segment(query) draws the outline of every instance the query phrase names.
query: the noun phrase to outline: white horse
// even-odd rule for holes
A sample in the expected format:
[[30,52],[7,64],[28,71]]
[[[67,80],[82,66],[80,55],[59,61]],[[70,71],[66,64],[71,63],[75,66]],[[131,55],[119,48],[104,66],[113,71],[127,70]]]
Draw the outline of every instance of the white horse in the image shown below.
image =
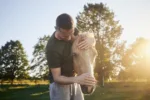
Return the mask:
[[[97,52],[95,48],[95,43],[93,42],[92,46],[93,44],[93,46],[87,49],[83,50],[78,48],[77,46],[80,41],[83,41],[80,39],[82,39],[80,35],[74,42],[72,47],[73,59],[74,65],[74,69],[78,76],[79,75],[80,75],[84,73],[90,73],[94,78],[94,71],[95,61],[97,54]],[[81,85],[82,92],[85,94],[90,94],[94,92],[95,88],[95,86],[89,86]],[[92,39],[92,40],[94,39],[95,41],[93,34],[91,33],[83,33],[85,34],[80,34],[86,36],[86,38],[90,39],[88,40]]]

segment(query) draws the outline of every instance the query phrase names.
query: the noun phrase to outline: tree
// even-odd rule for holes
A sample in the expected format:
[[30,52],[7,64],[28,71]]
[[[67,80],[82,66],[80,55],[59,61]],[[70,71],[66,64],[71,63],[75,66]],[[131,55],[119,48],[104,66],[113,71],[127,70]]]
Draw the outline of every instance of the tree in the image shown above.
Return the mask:
[[36,73],[36,77],[41,78],[45,78],[47,76],[48,78],[48,73],[49,69],[48,69],[46,57],[45,52],[45,48],[49,38],[50,38],[49,34],[48,36],[45,35],[44,37],[40,38],[39,39],[39,40],[35,46],[34,45],[34,50],[33,54],[34,58],[33,58],[31,63],[32,63],[31,71],[32,70],[34,70]]
[[4,71],[4,67],[2,65],[2,51],[0,47],[0,77],[1,83],[2,85],[2,80],[4,76],[5,72]]
[[1,47],[0,52],[0,69],[2,73],[2,75],[1,79],[9,79],[11,80],[11,84],[13,84],[13,80],[16,78],[27,78],[28,75],[29,77],[27,70],[28,72],[28,62],[27,57],[24,51],[24,47],[23,49],[21,42],[17,40],[17,41],[10,40],[12,41],[6,43],[5,45]]
[[149,63],[150,55],[150,40],[146,39],[141,37],[142,38],[137,38],[135,42],[132,44],[131,45],[126,51],[126,52],[123,58],[123,62],[122,63],[126,70],[128,70],[125,72],[128,72],[128,76],[130,76],[127,78],[134,79],[150,79],[150,73],[149,75],[150,69],[149,71],[150,65],[150,61]]
[[84,5],[84,10],[78,14],[77,18],[76,16],[77,21],[77,25],[78,29],[82,32],[90,32],[94,34],[96,41],[96,48],[98,52],[98,56],[96,62],[96,73],[98,73],[99,78],[98,78],[101,83],[102,86],[104,86],[104,75],[107,79],[112,73],[112,71],[117,65],[118,67],[120,66],[120,62],[122,50],[124,47],[125,42],[121,43],[118,42],[120,36],[122,32],[122,28],[120,24],[119,26],[119,21],[116,21],[114,18],[114,12],[109,10],[109,8],[105,5],[102,3],[98,3],[94,4],[88,3],[90,4]]

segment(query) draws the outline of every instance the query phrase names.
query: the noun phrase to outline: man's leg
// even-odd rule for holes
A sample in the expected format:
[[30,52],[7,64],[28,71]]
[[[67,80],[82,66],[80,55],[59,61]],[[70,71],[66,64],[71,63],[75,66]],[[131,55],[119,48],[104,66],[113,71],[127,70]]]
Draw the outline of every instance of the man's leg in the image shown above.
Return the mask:
[[50,84],[50,100],[70,100],[70,86],[68,85],[61,85],[54,82],[55,83]]

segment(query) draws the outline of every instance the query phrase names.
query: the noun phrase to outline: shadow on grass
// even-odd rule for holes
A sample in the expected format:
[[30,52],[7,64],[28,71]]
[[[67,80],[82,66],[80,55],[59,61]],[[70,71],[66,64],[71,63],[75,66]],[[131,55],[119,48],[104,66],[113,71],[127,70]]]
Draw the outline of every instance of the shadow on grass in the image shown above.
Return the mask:
[[39,86],[35,85],[31,86],[26,84],[22,85],[11,85],[13,86],[9,85],[2,85],[0,88],[0,100],[49,100],[49,86],[47,85],[37,85]]

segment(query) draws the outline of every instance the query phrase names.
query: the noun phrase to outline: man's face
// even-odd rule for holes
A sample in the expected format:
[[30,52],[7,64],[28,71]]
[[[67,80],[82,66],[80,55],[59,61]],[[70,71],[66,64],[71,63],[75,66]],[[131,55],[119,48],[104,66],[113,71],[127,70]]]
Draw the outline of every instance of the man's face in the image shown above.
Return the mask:
[[74,28],[68,30],[60,28],[58,29],[59,33],[59,38],[61,38],[63,40],[67,41],[71,40],[71,38],[74,32]]

